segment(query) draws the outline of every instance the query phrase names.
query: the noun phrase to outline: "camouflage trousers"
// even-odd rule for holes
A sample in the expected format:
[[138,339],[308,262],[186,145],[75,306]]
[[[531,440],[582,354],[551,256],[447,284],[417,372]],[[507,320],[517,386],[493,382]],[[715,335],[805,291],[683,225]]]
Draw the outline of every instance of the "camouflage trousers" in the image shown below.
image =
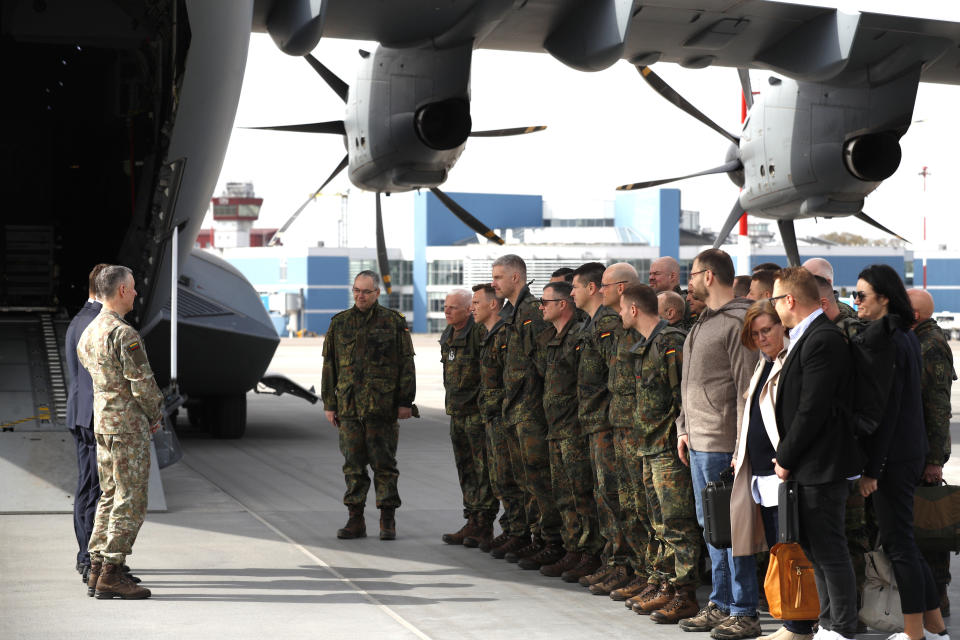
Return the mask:
[[620,509],[617,470],[613,429],[608,430],[588,435],[592,468],[594,473],[594,497],[598,513],[600,535],[604,543],[602,557],[608,565],[628,565],[628,547],[620,529]]
[[652,528],[659,545],[660,552],[650,572],[650,579],[667,580],[675,586],[698,585],[701,554],[702,532],[697,521],[691,472],[680,460],[676,449],[671,447],[669,451],[643,457],[643,485],[646,491],[647,509]]
[[550,458],[546,438],[547,428],[545,424],[532,421],[521,421],[515,425],[519,442],[519,448],[522,461],[522,474],[518,474],[518,482],[522,475],[525,491],[533,498],[528,504],[527,514],[533,533],[549,543],[560,543],[561,519],[553,495],[550,467]]
[[651,570],[655,566],[659,552],[659,543],[653,533],[647,508],[646,492],[643,482],[643,456],[639,453],[634,431],[628,428],[614,428],[614,441],[617,464],[620,508],[620,527],[630,552],[629,562],[638,577],[651,577]]
[[450,416],[450,435],[459,482],[463,498],[464,517],[483,512],[495,515],[499,508],[491,487],[487,458],[487,436],[485,427],[480,415],[476,414]]
[[97,505],[89,547],[91,561],[101,561],[113,564],[124,564],[126,556],[131,554],[133,545],[146,515],[151,454],[149,433],[141,432],[117,434],[95,434],[97,445],[97,467],[102,494]]
[[855,574],[859,604],[862,596],[865,582],[865,553],[872,550],[877,533],[877,529],[875,523],[872,536],[868,525],[867,512],[867,500],[860,494],[859,479],[849,483],[850,491],[845,508],[845,533],[848,549]]
[[599,525],[596,506],[593,494],[593,480],[587,435],[549,440],[551,477],[554,498],[561,517],[562,527],[561,534],[564,546],[567,551],[585,552],[594,555],[598,554],[603,546],[603,542],[599,534]]
[[344,457],[343,472],[345,477],[346,489],[343,501],[346,506],[363,506],[371,483],[367,471],[367,465],[373,471],[377,508],[397,508],[402,504],[397,489],[398,473],[396,458],[399,427],[396,420],[391,421],[383,419],[339,419],[339,448]]
[[[950,566],[950,551],[921,551],[921,554],[930,567],[935,583],[938,587],[949,585],[951,581]],[[939,486],[939,483],[931,483],[921,482],[921,486]]]
[[[503,504],[503,513],[499,520],[502,531],[512,536],[529,536],[529,527],[527,523],[525,511],[525,496],[515,477],[514,469],[520,469],[522,464],[519,449],[519,443],[514,429],[505,429],[501,419],[497,418],[486,424],[488,470],[493,494]],[[509,437],[512,431],[513,437]]]

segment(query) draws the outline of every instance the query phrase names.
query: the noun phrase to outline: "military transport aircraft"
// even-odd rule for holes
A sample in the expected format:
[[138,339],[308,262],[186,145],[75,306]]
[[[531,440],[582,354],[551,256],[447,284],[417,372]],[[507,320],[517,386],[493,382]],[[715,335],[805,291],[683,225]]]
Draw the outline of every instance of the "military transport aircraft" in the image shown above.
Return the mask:
[[[306,59],[347,104],[344,122],[315,126],[345,136],[348,175],[359,187],[379,192],[420,187],[438,188],[461,153],[469,133],[469,74],[472,49],[485,48],[547,53],[574,69],[597,72],[625,58],[659,93],[705,123],[712,122],[655,77],[649,66],[668,61],[692,69],[717,66],[762,70],[770,87],[752,109],[740,136],[721,131],[735,146],[718,172],[729,172],[745,186],[723,230],[744,210],[778,219],[791,262],[798,260],[791,222],[798,217],[852,215],[868,220],[862,200],[898,167],[900,138],[908,129],[918,82],[960,83],[960,23],[900,15],[839,11],[834,8],[759,0],[418,0],[88,0],[8,0],[0,6],[6,97],[2,105],[4,205],[0,282],[1,340],[14,341],[40,333],[60,311],[74,312],[85,298],[83,279],[92,264],[102,261],[129,264],[143,287],[132,318],[141,329],[161,380],[170,322],[172,250],[179,256],[180,385],[191,400],[190,412],[223,436],[242,434],[245,393],[261,380],[278,341],[254,289],[222,259],[192,251],[220,170],[236,111],[251,30],[268,32],[280,49],[292,56],[308,56],[322,37],[359,39],[381,43],[366,59],[365,72],[349,87],[317,61]],[[57,404],[35,388],[16,391],[21,414],[40,402]],[[57,353],[37,341],[55,391]],[[0,368],[0,377],[31,376],[33,359],[15,372]],[[0,424],[16,418],[4,396]],[[176,248],[170,246],[173,227],[181,228]]]

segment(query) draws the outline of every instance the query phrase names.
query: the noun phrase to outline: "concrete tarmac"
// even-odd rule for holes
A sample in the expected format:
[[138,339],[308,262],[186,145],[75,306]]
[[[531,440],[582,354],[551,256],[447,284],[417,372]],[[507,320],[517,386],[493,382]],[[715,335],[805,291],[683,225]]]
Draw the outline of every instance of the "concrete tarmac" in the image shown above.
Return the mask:
[[[377,539],[378,515],[371,495],[366,512],[368,538],[349,541],[337,540],[336,531],[347,519],[341,500],[344,488],[336,431],[324,421],[322,407],[294,398],[250,394],[247,433],[240,441],[219,441],[182,423],[180,433],[185,452],[182,462],[162,471],[168,512],[149,514],[128,562],[154,595],[147,601],[100,601],[87,597],[73,566],[76,549],[71,517],[65,514],[0,514],[0,577],[0,639],[97,637],[184,638],[599,638],[622,637],[677,638],[686,636],[674,626],[658,626],[605,597],[590,595],[584,588],[521,569],[473,549],[442,544],[439,536],[462,526],[461,503],[445,415],[436,337],[417,336],[418,401],[423,417],[402,422],[398,458],[402,507],[397,513],[398,540],[386,542]],[[319,388],[320,340],[284,340],[271,368]],[[763,615],[763,630],[772,633],[780,623]],[[955,479],[960,466],[951,461],[949,472]],[[950,631],[960,636],[960,626],[948,621]],[[698,596],[705,603],[709,588],[701,587]],[[956,604],[960,583],[950,591]],[[861,637],[886,637],[878,631]]]

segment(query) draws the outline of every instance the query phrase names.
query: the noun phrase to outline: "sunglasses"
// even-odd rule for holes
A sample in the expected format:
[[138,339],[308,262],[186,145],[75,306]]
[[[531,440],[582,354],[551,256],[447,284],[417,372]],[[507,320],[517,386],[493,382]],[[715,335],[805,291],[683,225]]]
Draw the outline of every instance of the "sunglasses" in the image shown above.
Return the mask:
[[858,302],[862,302],[867,296],[872,295],[876,294],[871,294],[867,292],[861,291],[853,291],[852,298]]

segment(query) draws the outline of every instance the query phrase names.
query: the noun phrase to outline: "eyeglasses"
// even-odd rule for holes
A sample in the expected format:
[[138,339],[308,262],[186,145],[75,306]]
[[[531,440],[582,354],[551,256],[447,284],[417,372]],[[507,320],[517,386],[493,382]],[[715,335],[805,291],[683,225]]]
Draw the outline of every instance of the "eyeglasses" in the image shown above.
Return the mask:
[[694,276],[707,271],[710,271],[710,269],[703,269],[698,271],[692,272],[689,274],[688,279],[693,277]]
[[547,303],[554,302],[562,302],[567,300],[565,299],[551,299],[539,298],[538,300],[540,305],[545,307]]
[[872,295],[877,295],[875,294],[871,294],[867,292],[863,291],[854,291],[852,295],[853,299],[861,303],[867,296]]
[[767,298],[767,301],[771,303],[771,304],[775,304],[776,302],[777,301],[786,297],[791,294],[781,294],[783,295]]
[[355,287],[352,289],[353,295],[371,295],[378,292],[378,289],[359,289]]
[[616,281],[618,282],[606,283],[601,283],[600,288],[602,289],[607,287],[614,286],[620,284],[625,284],[629,282],[630,281]]

